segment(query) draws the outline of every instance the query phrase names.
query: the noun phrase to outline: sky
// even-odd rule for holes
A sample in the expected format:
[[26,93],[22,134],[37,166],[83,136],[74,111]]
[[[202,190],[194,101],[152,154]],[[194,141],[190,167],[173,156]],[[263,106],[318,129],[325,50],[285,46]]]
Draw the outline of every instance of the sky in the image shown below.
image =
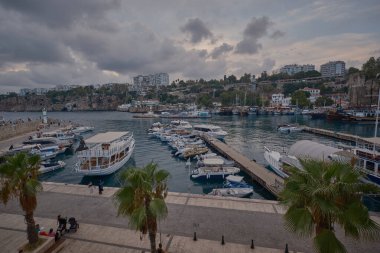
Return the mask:
[[132,82],[132,76],[164,72],[169,73],[170,80],[181,79],[222,79],[224,74],[240,76],[245,73],[258,74],[265,70],[270,73],[287,64],[315,64],[318,71],[321,64],[334,60],[344,60],[347,66],[360,67],[371,56],[380,57],[380,0],[319,0],[315,1],[301,0],[135,0],[0,0],[0,92],[19,91],[20,88],[49,88],[58,85],[78,85],[100,84],[114,82]]

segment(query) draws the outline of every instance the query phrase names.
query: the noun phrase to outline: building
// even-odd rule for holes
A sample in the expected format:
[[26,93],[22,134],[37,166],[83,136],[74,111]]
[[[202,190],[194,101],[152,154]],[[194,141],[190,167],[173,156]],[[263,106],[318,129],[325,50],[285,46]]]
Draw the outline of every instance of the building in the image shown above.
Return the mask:
[[302,65],[294,64],[290,64],[292,65],[287,65],[283,66],[280,70],[281,73],[286,73],[289,75],[293,75],[299,72],[304,72],[313,71],[315,70],[315,66],[311,64]]
[[276,107],[288,107],[291,103],[291,98],[289,97],[284,97],[284,94],[280,93],[276,94],[272,94],[271,102],[271,106]]
[[309,93],[310,95],[311,96],[307,99],[312,103],[316,103],[315,102],[318,97],[320,97],[320,89],[311,88],[307,87],[303,88],[302,90]]
[[343,61],[332,61],[321,65],[320,70],[321,74],[323,78],[329,78],[341,76],[344,76],[346,72],[345,66],[345,62]]
[[140,75],[133,77],[133,84],[136,86],[158,86],[169,85],[169,75],[166,73],[156,73],[158,74],[145,75],[147,76]]

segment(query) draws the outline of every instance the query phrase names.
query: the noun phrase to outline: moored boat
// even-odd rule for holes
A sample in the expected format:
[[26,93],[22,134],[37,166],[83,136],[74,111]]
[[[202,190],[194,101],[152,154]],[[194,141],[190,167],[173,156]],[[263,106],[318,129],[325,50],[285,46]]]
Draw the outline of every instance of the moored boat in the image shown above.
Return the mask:
[[194,125],[193,128],[195,133],[200,134],[205,134],[218,139],[224,139],[224,138],[228,133],[225,131],[224,131],[218,126],[213,125],[209,124],[200,124],[198,125]]
[[64,168],[64,167],[66,164],[62,161],[48,161],[46,162],[42,162],[38,171],[41,174],[46,173],[59,169]]
[[249,187],[245,188],[220,188],[214,189],[208,194],[210,195],[228,197],[237,197],[241,198],[246,197],[252,194],[253,193],[253,189]]
[[230,175],[234,175],[240,172],[240,169],[235,167],[200,167],[192,172],[191,174],[191,178],[194,179],[206,179],[206,180],[210,179],[214,180],[215,179],[223,179],[227,176]]
[[90,176],[107,175],[113,173],[121,168],[130,158],[133,152],[135,145],[135,141],[131,132],[107,132],[98,134],[86,140],[86,144],[92,144],[95,145],[86,150],[81,151],[77,153],[79,160],[76,166],[76,172]]

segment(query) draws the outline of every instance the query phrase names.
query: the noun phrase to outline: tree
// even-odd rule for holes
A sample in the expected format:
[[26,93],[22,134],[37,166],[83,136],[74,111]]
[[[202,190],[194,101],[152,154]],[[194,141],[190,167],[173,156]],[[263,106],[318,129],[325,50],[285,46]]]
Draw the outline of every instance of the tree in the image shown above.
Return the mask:
[[226,79],[228,79],[228,83],[233,84],[231,83],[236,83],[237,81],[237,80],[236,76],[232,75],[231,75]]
[[165,170],[158,170],[158,165],[154,163],[150,163],[143,168],[132,168],[123,173],[121,176],[123,187],[115,193],[115,198],[118,208],[118,215],[128,216],[130,225],[144,234],[148,233],[151,246],[151,253],[156,253],[156,247],[157,220],[165,218],[167,214],[167,207],[164,200],[167,195],[167,180],[170,174]]
[[35,227],[34,215],[33,214],[37,206],[37,200],[36,196],[37,192],[42,190],[42,186],[38,180],[38,171],[40,164],[40,159],[38,155],[30,156],[25,153],[19,153],[11,157],[7,157],[5,163],[0,165],[0,194],[1,200],[5,205],[11,198],[18,198],[21,207],[25,214],[25,221],[27,225],[27,237],[30,245],[35,245],[38,241],[38,234]]
[[348,70],[347,74],[348,72],[348,76],[349,75],[360,72],[360,70],[354,67],[350,67]]
[[285,189],[279,194],[283,204],[287,205],[288,209],[284,216],[286,227],[291,231],[302,236],[314,236],[313,240],[314,245],[318,252],[329,253],[340,252],[346,252],[344,245],[339,241],[335,235],[334,225],[338,224],[343,228],[345,235],[358,239],[362,238],[369,239],[375,239],[379,233],[379,225],[369,218],[368,209],[361,203],[361,195],[371,193],[378,193],[380,189],[376,186],[371,184],[365,184],[360,182],[361,174],[350,164],[339,162],[332,162],[309,160],[300,160],[304,170],[291,169],[291,175],[285,182]]
[[244,73],[244,74],[245,75],[241,76],[240,81],[242,83],[250,83],[251,81],[251,74]]
[[323,96],[316,98],[315,105],[318,106],[330,106],[334,104],[334,102],[331,98]]
[[213,103],[212,105],[212,99],[210,95],[208,94],[202,94],[198,97],[197,102],[197,104],[201,106],[208,107],[212,107]]
[[363,64],[362,69],[363,72],[366,78],[367,79],[371,79],[375,78],[377,73],[380,73],[380,56],[376,61],[374,57],[371,57],[367,62]]
[[306,92],[302,90],[298,90],[293,93],[291,97],[291,103],[294,105],[298,104],[298,106],[302,108],[307,107],[311,104],[307,98],[307,92]]

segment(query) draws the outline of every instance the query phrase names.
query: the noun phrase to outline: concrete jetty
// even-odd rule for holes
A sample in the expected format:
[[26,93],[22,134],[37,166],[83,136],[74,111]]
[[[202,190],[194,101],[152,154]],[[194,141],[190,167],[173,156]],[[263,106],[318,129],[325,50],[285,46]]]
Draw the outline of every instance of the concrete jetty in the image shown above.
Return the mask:
[[218,152],[229,159],[233,160],[238,166],[241,169],[249,175],[250,177],[261,185],[274,195],[277,196],[284,186],[284,180],[277,175],[269,171],[261,165],[257,164],[256,162],[252,161],[248,158],[223,142],[214,138],[210,137],[206,135],[201,135],[201,138],[210,146]]
[[358,142],[366,145],[373,146],[374,144],[378,147],[380,147],[380,138],[378,137],[368,138],[362,137],[355,135],[338,132],[325,129],[308,127],[307,126],[303,126],[303,131],[319,135],[336,139],[344,141],[346,141],[354,143]]

